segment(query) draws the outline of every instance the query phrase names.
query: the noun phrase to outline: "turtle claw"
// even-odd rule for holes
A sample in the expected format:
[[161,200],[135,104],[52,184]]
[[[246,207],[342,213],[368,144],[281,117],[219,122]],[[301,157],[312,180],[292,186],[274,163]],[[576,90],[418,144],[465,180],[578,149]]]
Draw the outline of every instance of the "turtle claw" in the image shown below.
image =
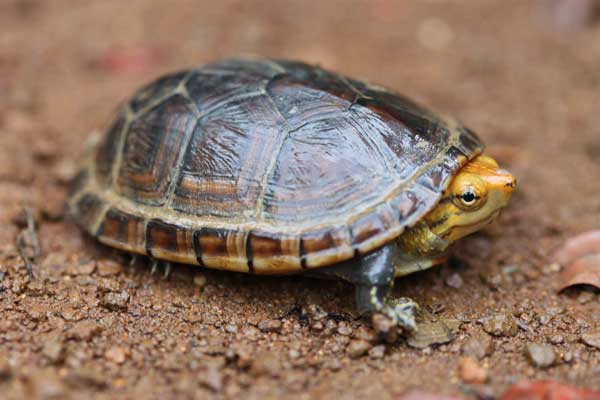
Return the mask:
[[158,269],[159,263],[159,261],[155,259],[152,259],[151,262],[151,275],[155,275]]
[[161,266],[163,270],[163,274],[162,279],[165,280],[169,278],[172,272],[173,268],[173,266],[171,262],[164,261],[160,261],[152,258],[151,263],[151,275],[155,275],[160,268]]
[[171,273],[173,268],[172,263],[168,262],[164,262],[164,267],[163,280],[167,280],[169,277]]
[[398,299],[389,299],[380,311],[383,314],[389,318],[397,325],[409,331],[417,331],[416,317],[416,313],[419,308],[418,304],[408,298],[400,298]]

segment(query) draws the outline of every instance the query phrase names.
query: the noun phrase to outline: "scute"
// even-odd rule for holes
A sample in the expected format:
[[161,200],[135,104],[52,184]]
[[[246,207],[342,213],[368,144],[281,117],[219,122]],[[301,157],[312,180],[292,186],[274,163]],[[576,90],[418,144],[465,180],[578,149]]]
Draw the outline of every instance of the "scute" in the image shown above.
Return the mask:
[[[164,77],[142,89],[122,111],[108,132],[85,182],[80,182],[71,202],[77,220],[105,243],[165,259],[239,271],[280,273],[332,264],[375,249],[399,236],[405,227],[415,223],[434,206],[456,171],[483,149],[475,133],[391,91],[301,63],[282,60],[227,60]],[[105,206],[93,208],[93,217],[85,213],[96,202]]]

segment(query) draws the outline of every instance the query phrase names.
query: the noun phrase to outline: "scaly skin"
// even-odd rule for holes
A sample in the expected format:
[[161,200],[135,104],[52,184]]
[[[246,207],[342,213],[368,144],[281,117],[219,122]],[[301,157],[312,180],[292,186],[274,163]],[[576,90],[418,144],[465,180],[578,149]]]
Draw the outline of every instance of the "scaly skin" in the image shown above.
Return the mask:
[[507,205],[513,191],[516,187],[516,178],[506,170],[500,169],[496,161],[490,157],[484,155],[480,155],[464,166],[455,177],[443,195],[437,206],[425,216],[421,222],[408,230],[399,238],[399,245],[402,250],[418,259],[429,259],[431,263],[440,257],[451,243],[478,230],[493,221],[501,209]]
[[[398,277],[429,268],[444,261],[447,248],[456,240],[475,232],[491,222],[507,204],[516,185],[515,177],[499,167],[495,160],[487,156],[480,155],[462,168],[446,190],[437,206],[419,223],[405,231],[397,241],[398,250],[392,261],[394,268],[394,275]],[[410,298],[394,299],[380,294],[381,288],[374,288],[371,301],[373,307],[404,327],[412,330],[416,328],[414,313],[418,306]]]

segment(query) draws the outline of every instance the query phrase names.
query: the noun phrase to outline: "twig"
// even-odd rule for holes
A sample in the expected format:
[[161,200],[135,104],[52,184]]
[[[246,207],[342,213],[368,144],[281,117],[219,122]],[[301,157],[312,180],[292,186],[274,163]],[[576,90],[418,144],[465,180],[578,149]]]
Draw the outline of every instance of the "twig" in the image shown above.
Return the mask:
[[34,277],[31,261],[29,257],[26,253],[26,249],[29,247],[33,249],[33,260],[40,256],[40,247],[39,242],[35,228],[35,219],[31,208],[27,207],[24,210],[26,218],[27,226],[21,231],[17,237],[17,247],[19,254],[23,261],[26,269],[31,279],[35,278]]

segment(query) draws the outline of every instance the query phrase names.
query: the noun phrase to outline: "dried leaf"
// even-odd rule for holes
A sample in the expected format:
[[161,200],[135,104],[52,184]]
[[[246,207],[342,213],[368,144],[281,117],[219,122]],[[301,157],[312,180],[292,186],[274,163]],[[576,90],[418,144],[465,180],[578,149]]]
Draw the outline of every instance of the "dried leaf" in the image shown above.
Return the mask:
[[162,59],[162,55],[158,48],[151,47],[142,47],[115,48],[111,48],[100,57],[96,62],[97,67],[108,73],[115,75],[125,75],[145,72],[159,64]]
[[600,230],[595,230],[586,232],[569,239],[559,248],[554,252],[553,259],[554,261],[563,266],[567,266],[574,261],[586,255],[596,253],[600,253]]
[[590,285],[600,289],[600,252],[582,257],[571,263],[560,273],[560,284],[559,291],[561,291],[568,287],[575,285]]
[[520,382],[510,387],[500,396],[499,400],[545,400],[549,399],[572,400],[600,400],[600,391],[590,391],[563,384],[553,381],[537,381],[535,382]]

